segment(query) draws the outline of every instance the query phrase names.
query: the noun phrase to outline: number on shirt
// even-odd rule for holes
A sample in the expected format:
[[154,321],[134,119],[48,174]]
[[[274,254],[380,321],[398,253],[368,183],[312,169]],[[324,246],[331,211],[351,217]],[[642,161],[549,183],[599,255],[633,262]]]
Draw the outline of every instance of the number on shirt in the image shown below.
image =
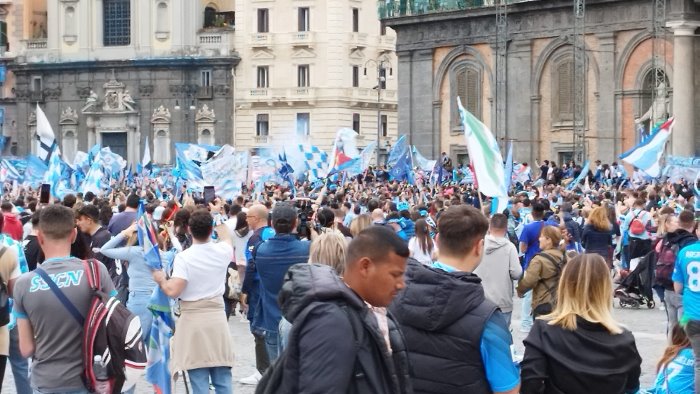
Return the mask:
[[687,282],[687,286],[691,291],[696,292],[700,292],[700,261],[690,261],[686,267],[686,271],[688,278]]

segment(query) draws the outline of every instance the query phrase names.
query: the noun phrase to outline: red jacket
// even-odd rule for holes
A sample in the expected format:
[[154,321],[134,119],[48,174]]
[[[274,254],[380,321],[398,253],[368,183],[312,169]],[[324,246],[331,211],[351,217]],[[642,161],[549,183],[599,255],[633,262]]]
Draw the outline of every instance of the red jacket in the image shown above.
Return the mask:
[[4,219],[4,226],[3,224],[2,232],[9,235],[13,240],[21,242],[23,237],[23,227],[21,222],[15,214],[11,213],[3,213]]

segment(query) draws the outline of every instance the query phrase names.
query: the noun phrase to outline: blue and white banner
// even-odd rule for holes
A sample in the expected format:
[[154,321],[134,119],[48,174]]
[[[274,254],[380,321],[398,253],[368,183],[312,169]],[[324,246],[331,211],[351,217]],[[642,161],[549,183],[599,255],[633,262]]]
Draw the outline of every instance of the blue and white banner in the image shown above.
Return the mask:
[[675,122],[674,117],[670,119],[656,128],[649,137],[636,146],[621,155],[620,159],[631,165],[643,171],[650,176],[655,178],[661,175],[661,169],[660,160],[664,152],[666,143],[670,137]]

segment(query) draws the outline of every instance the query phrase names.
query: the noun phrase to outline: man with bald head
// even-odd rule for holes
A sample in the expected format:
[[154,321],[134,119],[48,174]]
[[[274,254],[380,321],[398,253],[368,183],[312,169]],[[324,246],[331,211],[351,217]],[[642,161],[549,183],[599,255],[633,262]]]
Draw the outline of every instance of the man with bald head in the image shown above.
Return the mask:
[[269,211],[263,204],[255,204],[248,209],[246,220],[250,230],[253,234],[248,241],[246,253],[247,264],[245,277],[242,286],[242,292],[241,301],[242,305],[248,305],[247,317],[250,324],[250,329],[255,339],[255,344],[256,366],[257,372],[248,377],[241,379],[242,384],[256,385],[264,372],[269,365],[269,358],[266,349],[264,332],[261,320],[262,316],[260,308],[260,279],[255,266],[255,261],[254,250],[262,243],[274,235],[274,230],[268,226],[268,219]]
[[384,214],[383,210],[379,208],[375,208],[371,213],[371,217],[373,224],[384,224],[385,217]]

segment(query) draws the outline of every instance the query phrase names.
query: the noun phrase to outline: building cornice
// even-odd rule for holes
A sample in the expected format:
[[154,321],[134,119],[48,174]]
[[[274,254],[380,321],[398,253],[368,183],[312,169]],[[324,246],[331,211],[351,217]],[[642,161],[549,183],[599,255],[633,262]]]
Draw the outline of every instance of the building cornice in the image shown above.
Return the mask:
[[137,68],[165,68],[176,67],[180,68],[214,67],[218,66],[233,67],[237,66],[241,58],[237,55],[222,57],[173,58],[159,58],[128,60],[88,61],[80,61],[53,63],[19,63],[15,61],[8,62],[8,68],[15,72],[26,72],[47,71],[51,72],[68,70],[73,71],[102,69]]

